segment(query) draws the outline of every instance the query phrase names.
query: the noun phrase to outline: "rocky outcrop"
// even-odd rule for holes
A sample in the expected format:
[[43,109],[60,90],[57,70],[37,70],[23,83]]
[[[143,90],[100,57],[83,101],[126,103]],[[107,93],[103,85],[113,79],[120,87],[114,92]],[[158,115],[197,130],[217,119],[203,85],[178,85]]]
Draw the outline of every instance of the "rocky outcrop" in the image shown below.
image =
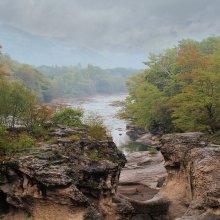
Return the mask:
[[150,133],[146,133],[142,135],[137,139],[136,140],[137,143],[140,143],[147,146],[152,147],[158,147],[158,146],[160,143],[160,135],[154,135]]
[[215,220],[220,219],[220,146],[208,144],[203,134],[198,132],[194,133],[190,133],[166,135],[162,137],[160,149],[165,159],[165,164],[168,174],[166,185],[161,190],[160,194],[171,201],[169,210],[171,219],[186,220],[206,220],[211,219]]
[[132,121],[131,123],[127,124],[126,128],[127,132],[126,133],[130,138],[130,139],[134,141],[136,140],[146,133],[146,131],[144,127],[138,126],[133,125]]
[[[132,220],[206,220],[210,219],[215,220],[220,219],[220,146],[209,144],[202,133],[190,133],[163,135],[159,147],[161,152],[138,152],[127,155],[128,162],[125,167],[126,160],[124,155],[117,148],[111,140],[103,141],[92,140],[87,133],[86,129],[79,129],[60,126],[49,133],[47,142],[41,142],[38,147],[33,149],[19,150],[1,162],[0,167],[0,218],[4,220],[53,220]],[[119,184],[119,177],[122,171]]]
[[118,192],[121,196],[125,197],[131,204],[133,208],[133,215],[132,219],[143,220],[164,220],[168,219],[167,213],[169,205],[169,200],[159,197],[158,193],[164,182],[167,175],[166,169],[164,167],[164,160],[160,152],[155,152],[143,151],[141,152],[137,152],[131,153],[126,156],[127,162],[120,175],[120,180],[118,188]]
[[[122,169],[120,177],[120,184],[118,185],[122,185],[124,186],[127,184],[131,186],[132,184],[136,183],[136,184],[148,186],[149,188],[157,190],[163,185],[161,181],[166,179],[167,174],[166,170],[164,166],[164,159],[161,153],[159,152],[154,152],[152,153],[148,151],[139,151],[141,152],[136,152],[126,155],[127,162],[124,168]],[[141,190],[139,194],[143,193]]]
[[[118,197],[117,202],[114,200],[120,172],[126,161],[125,156],[120,152],[112,141],[94,141],[85,135],[86,131],[73,128],[64,127],[60,127],[49,133],[55,143],[51,144],[41,143],[38,148],[15,152],[15,154],[1,163],[0,176],[0,188],[1,202],[10,212],[2,218],[11,220],[16,219],[44,220],[74,219],[78,220],[85,219],[90,220],[95,219],[99,220],[104,219],[129,219],[132,213],[133,209],[129,202],[119,198]],[[75,137],[80,136],[80,139]]]

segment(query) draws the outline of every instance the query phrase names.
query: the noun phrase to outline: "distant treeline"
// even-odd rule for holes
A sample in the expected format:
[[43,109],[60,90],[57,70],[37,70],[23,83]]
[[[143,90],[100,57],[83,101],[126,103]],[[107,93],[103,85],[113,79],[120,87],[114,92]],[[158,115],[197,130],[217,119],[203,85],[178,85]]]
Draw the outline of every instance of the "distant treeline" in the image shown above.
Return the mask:
[[50,102],[53,98],[68,97],[75,97],[92,95],[102,93],[110,94],[111,93],[116,93],[125,92],[126,90],[125,82],[128,77],[138,72],[139,70],[122,68],[104,69],[91,65],[84,68],[77,66],[46,66],[36,67],[31,65],[19,63],[13,60],[7,55],[1,53],[0,59],[0,63],[4,65],[10,73],[7,80],[17,80],[22,82],[26,87],[30,89],[36,93],[40,101],[45,102]]
[[146,63],[147,67],[145,71],[137,75],[131,77],[127,83],[129,95],[124,105],[124,109],[120,116],[127,118],[132,118],[137,125],[143,126],[152,132],[157,133],[179,132],[186,131],[206,131],[210,133],[214,133],[220,130],[220,37],[212,36],[200,42],[190,40],[182,40],[176,47],[165,50],[162,54],[152,54]]

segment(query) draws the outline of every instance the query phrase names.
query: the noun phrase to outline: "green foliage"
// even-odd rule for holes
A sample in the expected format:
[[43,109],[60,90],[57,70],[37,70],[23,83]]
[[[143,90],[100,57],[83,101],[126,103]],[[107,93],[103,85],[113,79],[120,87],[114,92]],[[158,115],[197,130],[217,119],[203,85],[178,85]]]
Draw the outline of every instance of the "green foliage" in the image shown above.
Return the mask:
[[20,150],[34,148],[36,143],[36,140],[32,137],[26,133],[22,133],[18,134],[11,132],[7,131],[5,127],[0,126],[0,156],[4,156],[5,155],[10,154],[18,150]]
[[137,70],[131,69],[120,68],[110,69],[103,69],[92,65],[88,65],[88,66],[84,68],[80,68],[75,66],[71,66],[59,67],[58,66],[52,67],[47,66],[39,67],[38,70],[48,77],[52,85],[53,89],[53,93],[55,97],[66,97],[81,96],[85,96],[100,93],[109,93],[126,92],[125,81],[127,77],[137,72]]
[[68,108],[69,107],[65,108],[59,112],[55,113],[52,118],[53,123],[56,124],[71,126],[76,127],[80,127],[82,126],[82,122],[81,119],[83,115],[83,111],[80,109],[76,109]]
[[103,157],[104,156],[95,151],[93,151],[89,153],[88,156],[89,158],[96,161],[100,161],[106,159]]
[[220,93],[220,37],[211,37],[199,42],[188,40],[181,41],[177,47],[171,49],[165,50],[163,54],[155,55],[151,55],[148,62],[144,63],[149,66],[144,72],[136,76],[130,78],[127,84],[129,92],[129,96],[124,104],[124,108],[120,116],[127,118],[132,118],[136,124],[144,126],[154,133],[164,133],[180,131],[206,131],[212,134],[220,129],[220,103],[219,99]]
[[205,130],[210,133],[214,133],[216,131],[220,129],[220,102],[219,98],[220,94],[220,76],[215,74],[211,72],[205,72],[201,70],[192,77],[192,84],[187,86],[183,91],[183,92],[177,95],[171,99],[171,107],[173,111],[173,116],[174,122],[176,126],[184,130],[199,130],[203,131]]
[[34,137],[37,138],[42,138],[46,136],[48,132],[47,131],[44,127],[37,125],[33,125],[35,126],[32,126],[31,130],[33,134]]
[[53,89],[52,85],[49,79],[40,72],[36,67],[29,65],[25,64],[21,64],[11,59],[8,55],[2,54],[0,54],[0,58],[1,62],[0,67],[0,79],[3,74],[3,76],[7,76],[7,80],[12,80],[12,81],[16,80],[27,87],[29,89],[33,91],[37,96],[39,101],[48,102],[50,101],[52,97]]
[[21,134],[16,142],[13,142],[11,145],[11,149],[17,150],[18,149],[25,149],[34,148],[35,146],[35,142],[36,140],[30,136],[26,134]]
[[30,65],[24,64],[17,64],[16,68],[14,68],[14,76],[24,84],[28,88],[34,91],[37,95],[39,100],[41,101],[48,102],[51,100],[52,96],[52,86],[48,78],[43,75],[38,69]]
[[57,144],[58,142],[58,138],[56,137],[51,137],[50,139],[46,141],[46,143],[51,144]]
[[134,69],[119,68],[109,69],[103,69],[92,65],[88,65],[87,67],[83,68],[75,66],[64,66],[60,67],[56,66],[47,66],[35,67],[31,65],[25,64],[21,64],[13,60],[9,56],[0,53],[0,78],[7,76],[7,80],[17,80],[19,81],[35,93],[39,101],[44,102],[50,102],[53,98],[66,97],[75,97],[91,95],[99,93],[114,93],[125,92],[126,90],[125,82],[128,76],[132,75],[138,71]]
[[[0,80],[0,95],[1,93],[0,100],[0,124],[12,128],[19,124],[25,124],[25,118],[27,118],[27,114],[32,111],[33,108],[36,101],[34,94],[33,94],[26,88],[21,84],[17,82],[9,82],[4,80]],[[29,117],[28,120],[30,119]]]
[[90,113],[85,119],[84,117],[84,122],[88,127],[88,132],[90,137],[97,140],[105,140],[109,138],[108,132],[103,120],[101,116],[100,116],[95,113]]

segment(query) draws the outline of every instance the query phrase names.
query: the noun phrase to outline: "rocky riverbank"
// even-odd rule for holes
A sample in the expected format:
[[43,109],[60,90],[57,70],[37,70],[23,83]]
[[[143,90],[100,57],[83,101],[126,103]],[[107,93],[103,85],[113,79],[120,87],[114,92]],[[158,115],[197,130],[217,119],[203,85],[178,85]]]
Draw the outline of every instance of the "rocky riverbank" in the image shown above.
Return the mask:
[[[168,201],[160,197],[154,197],[158,191],[157,186],[157,178],[155,178],[155,183],[151,188],[141,183],[135,183],[138,187],[138,191],[144,191],[142,199],[139,194],[137,198],[128,196],[129,184],[124,184],[124,188],[118,187],[121,169],[125,166],[126,159],[123,153],[119,151],[112,141],[99,141],[91,139],[88,134],[86,128],[81,129],[59,126],[50,130],[49,135],[51,139],[46,143],[42,142],[38,143],[38,147],[32,149],[18,150],[8,157],[1,161],[0,178],[0,194],[1,198],[0,207],[1,219],[6,220],[22,220],[26,219],[35,220],[50,220],[54,219],[59,220],[91,220],[95,219],[100,220],[123,220],[130,219],[134,220],[147,219],[167,219]],[[148,164],[155,165],[153,161],[147,160],[143,158],[142,163],[138,157],[135,163],[139,161],[137,165],[138,169]],[[155,156],[159,162],[162,156]],[[126,169],[134,165],[128,163]],[[149,178],[148,182],[152,182]]]
[[129,133],[133,132],[133,136],[137,142],[156,148],[161,151],[154,157],[147,152],[136,152],[127,156],[128,163],[122,170],[120,181],[122,186],[127,185],[127,190],[118,188],[121,192],[130,198],[142,200],[142,198],[150,199],[152,195],[165,199],[169,202],[169,209],[168,218],[172,220],[174,219],[183,220],[216,220],[220,219],[220,171],[220,145],[215,145],[210,143],[203,133],[195,132],[190,133],[174,134],[165,135],[161,137],[147,133],[143,134],[136,133],[133,127]]
[[197,220],[220,219],[220,180],[219,176],[220,164],[220,146],[210,144],[202,133],[191,133],[164,135],[160,140],[154,138],[154,145],[162,152],[137,152],[127,155],[127,164],[124,154],[120,152],[112,141],[99,141],[91,139],[88,135],[86,128],[80,129],[60,126],[53,129],[49,134],[54,143],[40,143],[37,148],[17,151],[12,155],[1,162],[0,175],[0,206],[1,220],[21,220],[25,219],[36,220],[62,220],[127,220],[172,220],[176,219],[183,220]]
[[[132,211],[132,207],[121,199],[113,200],[117,188],[120,172],[126,161],[125,157],[117,148],[113,142],[109,141],[95,141],[88,138],[85,129],[62,127],[55,128],[49,135],[54,139],[56,139],[56,143],[50,144],[40,143],[38,148],[15,152],[13,156],[1,162],[0,177],[1,213],[9,213],[1,216],[5,220],[21,220],[26,219],[41,220],[43,219],[48,220],[57,219],[55,220],[82,219],[126,219],[131,216]],[[81,135],[80,140],[76,139],[79,135]]]
[[165,160],[165,166],[168,173],[168,177],[165,186],[161,189],[160,194],[171,202],[170,204],[169,213],[171,219],[179,218],[177,220],[216,220],[220,219],[220,146],[216,145],[210,144],[202,133],[195,132],[193,133],[189,133],[164,135],[161,140],[160,150]]

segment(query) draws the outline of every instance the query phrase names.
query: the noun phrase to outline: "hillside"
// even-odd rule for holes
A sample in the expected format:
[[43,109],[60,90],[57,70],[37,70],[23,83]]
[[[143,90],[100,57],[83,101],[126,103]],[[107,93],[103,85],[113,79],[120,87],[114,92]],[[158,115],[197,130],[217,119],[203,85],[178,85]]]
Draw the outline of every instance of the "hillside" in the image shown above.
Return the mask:
[[1,54],[0,60],[1,64],[4,64],[10,71],[10,76],[7,78],[10,80],[20,80],[23,84],[36,93],[40,101],[47,102],[51,101],[54,98],[67,97],[71,97],[90,96],[96,94],[105,94],[118,93],[127,92],[126,88],[125,83],[128,77],[138,72],[138,70],[132,69],[122,68],[104,69],[91,65],[89,65],[83,69],[80,65],[76,66],[44,66],[36,67],[32,65],[26,64],[22,64],[12,59],[6,54]]

